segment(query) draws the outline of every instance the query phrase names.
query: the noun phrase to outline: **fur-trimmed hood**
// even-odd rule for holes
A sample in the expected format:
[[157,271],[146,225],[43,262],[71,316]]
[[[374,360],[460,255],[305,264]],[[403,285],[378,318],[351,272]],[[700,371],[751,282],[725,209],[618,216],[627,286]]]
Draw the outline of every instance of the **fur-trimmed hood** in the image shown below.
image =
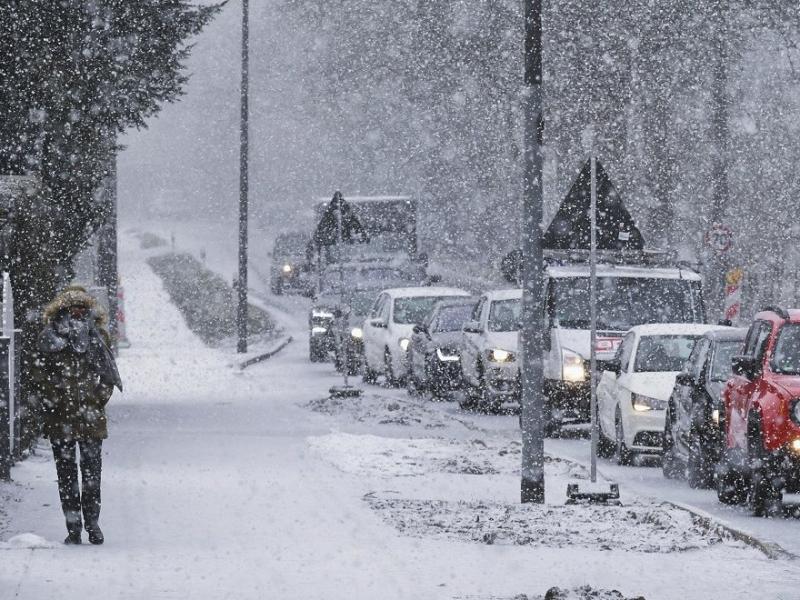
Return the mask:
[[72,306],[82,306],[87,308],[94,316],[96,326],[102,329],[106,329],[108,320],[107,314],[103,308],[98,302],[84,287],[75,285],[76,286],[69,286],[56,296],[43,310],[43,320],[45,324],[52,323],[55,318],[63,311]]

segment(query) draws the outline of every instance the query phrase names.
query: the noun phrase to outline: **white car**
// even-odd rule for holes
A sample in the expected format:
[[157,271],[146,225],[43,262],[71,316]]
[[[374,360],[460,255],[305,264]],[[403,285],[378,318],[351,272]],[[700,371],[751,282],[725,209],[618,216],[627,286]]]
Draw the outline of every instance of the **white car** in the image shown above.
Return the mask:
[[604,369],[597,387],[598,413],[602,449],[607,456],[613,453],[618,464],[630,464],[635,453],[658,454],[662,453],[662,442],[667,404],[675,383],[675,378],[682,370],[697,341],[707,332],[722,327],[713,325],[676,323],[642,325],[631,328],[624,336],[614,359],[603,364]]
[[407,352],[414,327],[422,322],[436,303],[441,300],[470,296],[469,292],[457,288],[439,287],[411,287],[387,289],[381,292],[375,302],[362,328],[364,349],[364,382],[373,383],[379,375],[384,375],[387,385],[394,386],[399,385],[408,372]]
[[519,363],[519,333],[521,322],[522,289],[509,289],[488,292],[482,295],[473,312],[472,319],[464,325],[461,366],[467,393],[461,404],[463,408],[475,408],[488,411],[496,411],[504,401],[519,401],[520,392]]

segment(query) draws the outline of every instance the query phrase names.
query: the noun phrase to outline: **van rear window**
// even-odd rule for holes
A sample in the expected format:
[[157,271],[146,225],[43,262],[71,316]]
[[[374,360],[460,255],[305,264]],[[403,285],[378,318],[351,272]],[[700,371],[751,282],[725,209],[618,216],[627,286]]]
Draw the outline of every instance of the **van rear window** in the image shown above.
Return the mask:
[[[599,328],[617,331],[625,331],[636,325],[652,323],[703,323],[705,318],[699,282],[679,279],[667,279],[631,277],[599,277],[597,285],[597,316]],[[584,277],[551,279],[552,298],[549,304],[550,316],[557,319],[561,327],[576,329],[586,329],[590,328],[589,277]]]

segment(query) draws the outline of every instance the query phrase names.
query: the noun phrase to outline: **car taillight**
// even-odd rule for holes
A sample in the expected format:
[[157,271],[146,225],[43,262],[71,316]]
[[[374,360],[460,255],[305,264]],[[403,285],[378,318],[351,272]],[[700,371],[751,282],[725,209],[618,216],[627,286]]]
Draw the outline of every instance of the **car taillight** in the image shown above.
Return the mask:
[[597,337],[595,344],[595,351],[605,353],[612,353],[616,351],[621,343],[621,338],[613,337]]

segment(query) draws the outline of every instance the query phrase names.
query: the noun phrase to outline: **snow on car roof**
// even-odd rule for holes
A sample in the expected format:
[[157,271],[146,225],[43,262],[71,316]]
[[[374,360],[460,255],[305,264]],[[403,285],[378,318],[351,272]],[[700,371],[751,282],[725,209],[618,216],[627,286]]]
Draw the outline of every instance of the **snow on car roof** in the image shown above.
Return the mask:
[[[701,281],[701,276],[697,273],[688,269],[656,267],[656,268],[626,265],[597,264],[597,277],[604,277],[658,278],[663,279],[683,279],[693,281]],[[551,265],[546,267],[546,273],[552,278],[589,277],[589,264],[577,264],[575,265]]]
[[634,326],[628,331],[633,332],[639,336],[664,335],[695,335],[700,336],[710,331],[719,330],[729,330],[733,328],[717,325],[690,323],[657,323]]
[[382,292],[388,294],[391,298],[406,297],[418,297],[441,296],[470,296],[471,294],[463,289],[444,287],[408,287],[384,289]]
[[522,288],[512,288],[510,289],[493,290],[485,293],[485,296],[491,301],[499,300],[522,299]]

